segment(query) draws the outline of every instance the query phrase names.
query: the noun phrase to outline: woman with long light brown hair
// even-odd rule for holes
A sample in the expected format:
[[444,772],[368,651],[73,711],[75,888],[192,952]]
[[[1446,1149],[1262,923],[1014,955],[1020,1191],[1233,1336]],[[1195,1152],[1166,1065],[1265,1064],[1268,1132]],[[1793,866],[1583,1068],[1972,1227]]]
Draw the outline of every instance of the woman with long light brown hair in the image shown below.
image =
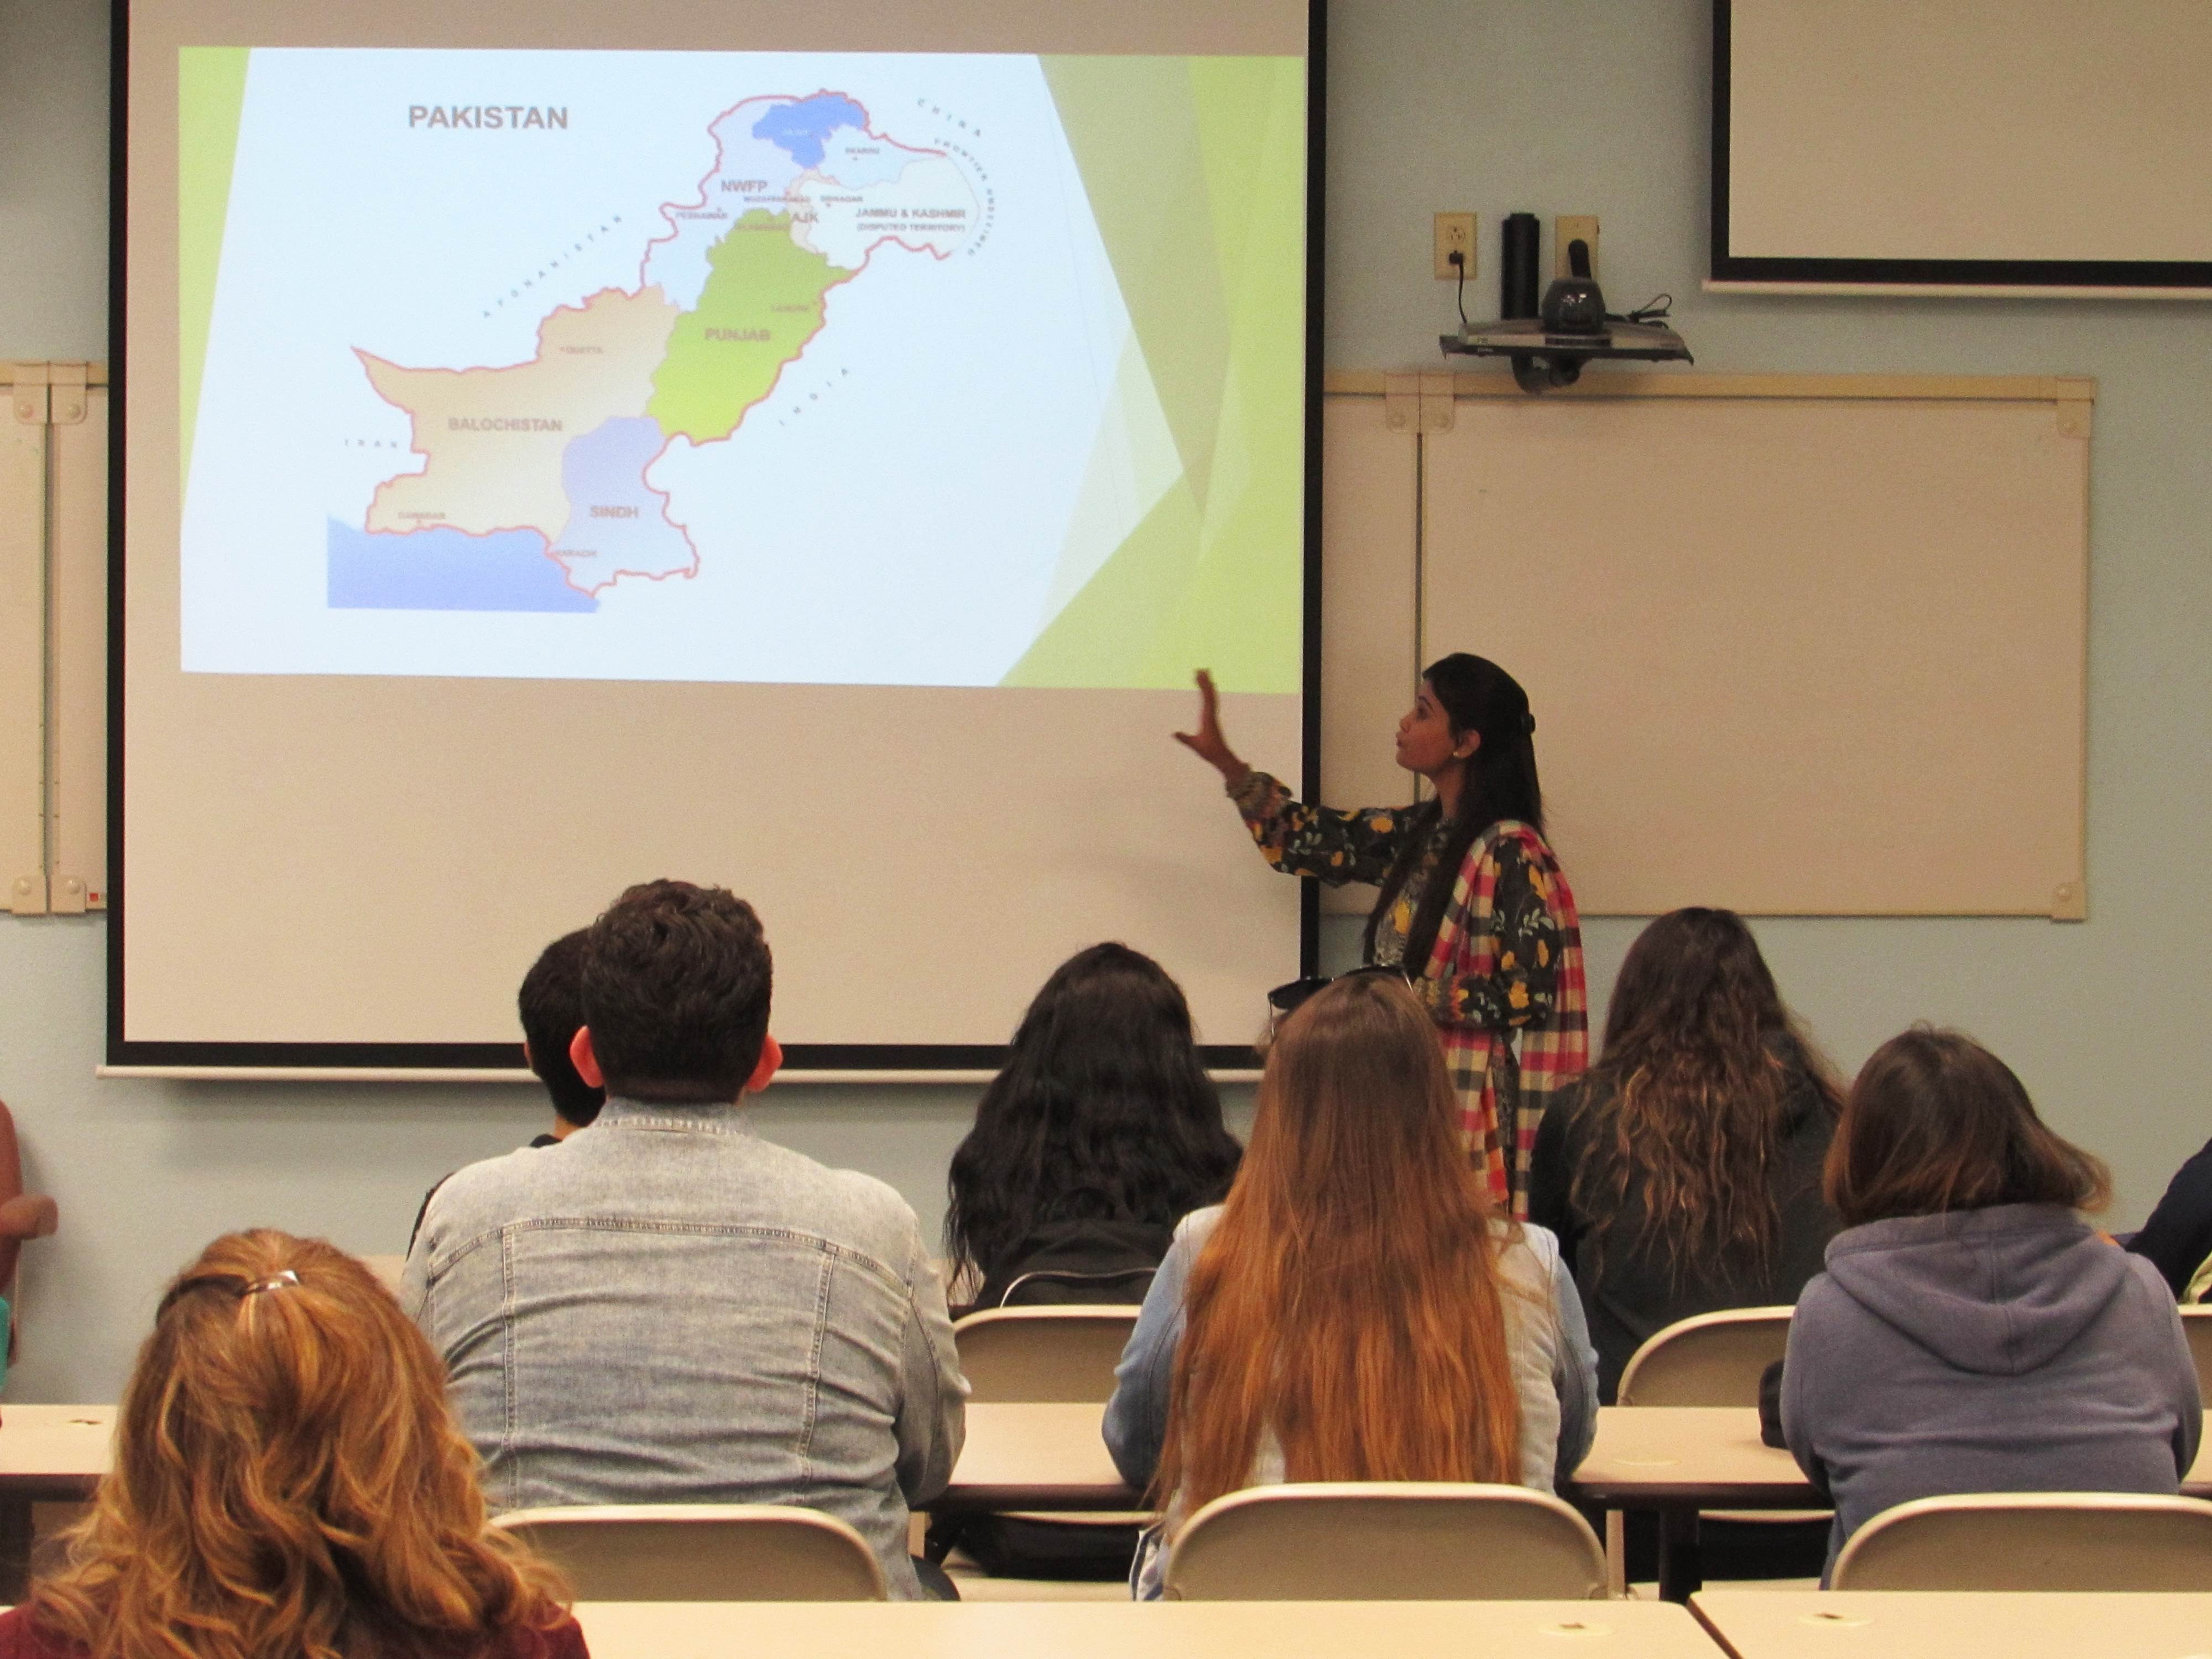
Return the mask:
[[326,1243],[258,1230],[218,1238],[168,1289],[124,1395],[113,1462],[58,1571],[34,1583],[28,1603],[0,1617],[0,1659],[585,1659],[583,1638],[562,1606],[560,1580],[513,1538],[489,1528],[473,1455],[444,1404],[442,1370],[424,1339],[364,1265]]
[[[1573,1289],[1549,1233],[1496,1218],[1485,1173],[1458,1153],[1458,1103],[1431,1021],[1401,978],[1368,972],[1337,980],[1290,1015],[1268,1050],[1251,1141],[1224,1205],[1195,1212],[1179,1226],[1119,1367],[1104,1432],[1118,1468],[1164,1510],[1163,1542],[1201,1504],[1231,1490],[1289,1480],[1509,1481],[1548,1491],[1586,1455],[1594,1425],[1594,1359]],[[1158,1595],[1164,1553],[1148,1545],[1132,1575],[1139,1595]]]

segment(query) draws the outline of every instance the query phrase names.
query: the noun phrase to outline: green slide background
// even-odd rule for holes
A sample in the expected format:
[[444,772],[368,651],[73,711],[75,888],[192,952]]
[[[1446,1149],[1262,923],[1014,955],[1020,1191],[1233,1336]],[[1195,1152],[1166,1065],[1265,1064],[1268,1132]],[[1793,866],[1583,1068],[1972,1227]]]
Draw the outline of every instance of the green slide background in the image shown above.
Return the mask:
[[1224,690],[1294,693],[1301,688],[1306,150],[1305,60],[1296,58],[1046,58],[1042,64],[1137,336],[1142,363],[1125,365],[1116,395],[1130,396],[1130,373],[1148,373],[1176,443],[1182,476],[1050,623],[1005,679],[1019,686],[1183,688],[1195,666],[1211,666]]
[[180,452],[181,479],[189,480],[193,438],[251,49],[240,47],[185,47],[179,52],[179,250]]

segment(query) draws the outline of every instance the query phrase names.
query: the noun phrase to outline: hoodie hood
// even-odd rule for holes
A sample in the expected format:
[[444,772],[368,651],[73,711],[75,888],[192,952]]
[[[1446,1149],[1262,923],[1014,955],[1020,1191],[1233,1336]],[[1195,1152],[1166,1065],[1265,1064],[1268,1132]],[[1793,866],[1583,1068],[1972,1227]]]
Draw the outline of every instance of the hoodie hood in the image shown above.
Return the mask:
[[1837,1285],[1866,1310],[1960,1370],[1996,1376],[2020,1376],[2045,1365],[2079,1337],[2122,1291],[2129,1277],[2128,1256],[2100,1237],[2072,1211],[2056,1206],[2020,1205],[1869,1223],[1839,1233],[1826,1249],[1826,1269]]

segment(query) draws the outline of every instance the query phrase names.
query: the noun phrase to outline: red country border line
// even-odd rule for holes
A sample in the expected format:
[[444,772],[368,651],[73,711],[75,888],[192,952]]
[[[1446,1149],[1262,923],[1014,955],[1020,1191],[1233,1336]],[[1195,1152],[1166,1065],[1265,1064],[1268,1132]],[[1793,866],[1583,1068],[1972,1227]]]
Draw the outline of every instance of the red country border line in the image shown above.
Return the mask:
[[[721,171],[726,151],[722,140],[715,132],[721,124],[750,103],[802,103],[814,98],[837,97],[861,110],[864,118],[861,131],[870,138],[909,154],[950,160],[948,153],[942,149],[903,145],[866,124],[871,118],[864,105],[847,93],[823,86],[810,94],[756,94],[728,107],[708,122],[708,130],[716,146],[714,161],[697,185],[698,202],[666,201],[657,210],[671,228],[666,234],[649,240],[640,261],[640,288],[645,284],[645,271],[653,247],[675,240],[681,234],[681,228],[671,216],[673,210],[696,206],[702,209],[708,204],[706,185]],[[884,239],[878,239],[863,255],[863,266],[854,268],[855,273],[865,267],[866,254]],[[787,190],[784,199],[791,199]]]
[[[666,234],[649,240],[641,258],[638,285],[630,290],[612,284],[588,295],[580,305],[557,305],[541,319],[535,335],[537,348],[529,360],[502,365],[482,364],[459,368],[409,368],[355,346],[356,358],[371,359],[402,373],[459,374],[517,368],[544,362],[543,337],[545,328],[562,311],[586,312],[601,295],[614,294],[624,299],[639,298],[649,285],[645,275],[653,247],[678,238],[682,228],[671,216],[672,209],[708,204],[706,185],[721,171],[726,149],[715,129],[749,103],[799,103],[816,97],[835,96],[862,110],[862,132],[871,139],[913,155],[951,161],[947,150],[907,145],[872,129],[866,106],[849,94],[824,87],[810,94],[755,94],[730,106],[711,119],[707,128],[715,144],[715,159],[697,185],[697,202],[665,201],[657,210],[670,227]],[[670,515],[672,496],[652,485],[646,475],[665,456],[676,440],[672,434],[641,470],[640,484],[660,499],[663,522],[678,532],[692,555],[690,568],[658,572],[617,568],[596,586],[579,586],[574,570],[556,556],[557,534],[536,525],[514,525],[465,535],[487,536],[526,531],[538,534],[545,544],[542,556],[560,568],[564,586],[593,599],[626,576],[660,581],[677,576],[693,580],[701,567],[702,555],[687,526]],[[866,270],[876,251],[889,242],[910,253],[925,253],[942,264],[952,256],[933,246],[909,245],[897,233],[885,233],[863,249],[861,263],[823,290],[823,320],[801,341],[783,366],[787,371],[827,325],[830,295]],[[725,437],[692,445],[700,449],[732,440],[750,411],[772,398],[783,376],[781,370],[762,396],[741,409]],[[416,411],[385,395],[371,379],[371,390],[390,406],[410,416],[410,453],[425,459],[422,472],[398,476],[426,477],[434,460],[411,442]],[[392,479],[388,479],[373,491],[363,521],[374,512],[376,498]],[[819,171],[808,167],[799,176]]]
[[[459,531],[465,536],[480,537],[526,532],[538,535],[544,545],[541,556],[557,566],[565,586],[592,598],[625,575],[659,580],[678,575],[690,579],[696,574],[701,564],[701,552],[684,526],[669,516],[670,495],[652,486],[645,476],[666,453],[672,441],[666,441],[641,469],[640,483],[646,490],[660,497],[663,522],[678,532],[692,556],[690,568],[656,573],[640,570],[617,570],[599,587],[580,587],[571,568],[556,555],[559,532],[535,523],[503,526],[481,532]],[[358,358],[373,361],[406,374],[460,374],[473,373],[496,373],[543,362],[543,332],[561,311],[585,312],[601,295],[612,294],[624,299],[639,298],[643,289],[635,292],[611,286],[597,290],[580,305],[555,307],[540,322],[538,331],[538,350],[525,362],[505,365],[483,365],[463,368],[434,368],[411,370],[357,347],[352,349]],[[434,458],[413,445],[412,434],[417,413],[382,392],[371,378],[371,389],[383,402],[410,417],[410,453],[421,456],[427,465],[420,474],[397,474],[375,488],[364,516],[364,533],[405,534],[409,532],[376,532],[366,531],[367,520],[382,490],[399,477],[427,477]],[[428,528],[459,526],[423,526]]]

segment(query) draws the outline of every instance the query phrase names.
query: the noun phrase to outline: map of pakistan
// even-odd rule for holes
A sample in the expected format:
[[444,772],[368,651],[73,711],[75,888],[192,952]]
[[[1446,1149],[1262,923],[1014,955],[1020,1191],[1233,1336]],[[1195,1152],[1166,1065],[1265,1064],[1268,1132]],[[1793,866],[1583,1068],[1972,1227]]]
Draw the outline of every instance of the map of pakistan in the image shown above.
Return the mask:
[[1200,661],[1237,689],[1293,690],[1302,684],[1307,129],[1303,57],[187,46],[178,57],[178,638],[185,672],[968,687],[1181,687]]
[[[709,129],[718,158],[695,201],[662,206],[666,232],[647,246],[635,289],[607,289],[544,319],[532,362],[501,368],[400,367],[362,349],[356,355],[378,395],[407,415],[422,471],[398,473],[378,487],[362,526],[331,525],[333,604],[377,607],[453,602],[453,560],[471,564],[459,609],[574,610],[621,579],[694,575],[701,555],[648,472],[671,444],[709,445],[730,441],[825,325],[827,296],[881,255],[951,256],[975,229],[978,205],[963,173],[941,153],[903,146],[870,131],[868,112],[841,94],[753,98],[724,112]],[[428,535],[418,561],[380,539]],[[550,556],[564,580],[549,584],[542,562]],[[485,539],[474,547],[440,532]]]

